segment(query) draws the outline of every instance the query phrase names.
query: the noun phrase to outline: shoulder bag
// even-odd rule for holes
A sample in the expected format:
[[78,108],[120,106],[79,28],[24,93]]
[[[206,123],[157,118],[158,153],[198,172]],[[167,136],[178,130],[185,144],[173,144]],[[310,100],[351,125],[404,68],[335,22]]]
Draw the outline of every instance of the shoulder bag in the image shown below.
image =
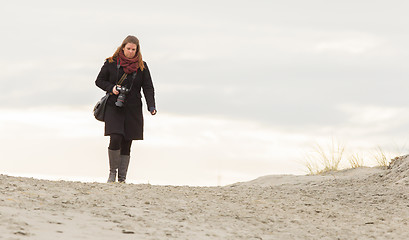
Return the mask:
[[108,92],[107,94],[100,99],[96,104],[94,107],[93,112],[95,118],[100,121],[104,121],[105,110],[107,101],[110,95]]

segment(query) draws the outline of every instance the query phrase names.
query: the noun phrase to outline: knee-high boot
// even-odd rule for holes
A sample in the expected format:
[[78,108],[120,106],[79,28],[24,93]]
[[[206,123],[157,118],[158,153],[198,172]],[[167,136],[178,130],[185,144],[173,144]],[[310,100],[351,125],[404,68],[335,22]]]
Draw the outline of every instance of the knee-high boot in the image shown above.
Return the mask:
[[118,169],[121,162],[120,154],[120,150],[114,150],[108,149],[109,163],[110,168],[109,177],[107,181],[108,183],[113,182],[117,181],[116,180],[117,169]]
[[120,155],[120,164],[118,170],[118,181],[121,182],[125,182],[128,168],[130,160],[130,156],[128,155]]

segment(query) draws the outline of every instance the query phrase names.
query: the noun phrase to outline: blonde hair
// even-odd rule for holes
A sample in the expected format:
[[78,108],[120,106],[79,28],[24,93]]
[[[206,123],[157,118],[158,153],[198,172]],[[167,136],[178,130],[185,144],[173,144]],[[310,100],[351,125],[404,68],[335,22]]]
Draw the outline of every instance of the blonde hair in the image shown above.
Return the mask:
[[144,65],[141,54],[139,40],[135,36],[129,35],[123,40],[122,45],[118,47],[114,54],[106,59],[107,60],[111,63],[117,60],[118,58],[119,52],[127,45],[125,44],[131,43],[135,44],[137,46],[136,55],[138,59],[139,63],[139,67],[141,70],[142,72],[144,69]]

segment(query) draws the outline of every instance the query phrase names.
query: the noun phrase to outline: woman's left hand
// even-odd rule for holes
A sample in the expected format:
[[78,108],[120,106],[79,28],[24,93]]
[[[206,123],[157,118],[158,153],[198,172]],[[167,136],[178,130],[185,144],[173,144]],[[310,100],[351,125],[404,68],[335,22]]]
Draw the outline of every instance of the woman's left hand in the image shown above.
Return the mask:
[[151,115],[154,115],[158,112],[156,110],[152,110],[151,113]]

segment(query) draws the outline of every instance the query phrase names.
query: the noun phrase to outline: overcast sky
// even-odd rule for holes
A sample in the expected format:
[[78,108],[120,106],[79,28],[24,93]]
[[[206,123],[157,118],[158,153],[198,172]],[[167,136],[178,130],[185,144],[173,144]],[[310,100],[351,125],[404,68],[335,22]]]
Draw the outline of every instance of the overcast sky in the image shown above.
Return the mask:
[[94,81],[105,59],[111,55],[127,35],[135,35],[139,38],[144,59],[149,65],[156,90],[158,115],[151,117],[145,112],[145,141],[133,143],[130,177],[132,181],[165,184],[213,185],[248,180],[266,174],[305,173],[301,163],[309,145],[317,141],[323,142],[336,138],[344,142],[353,151],[369,153],[379,145],[396,155],[398,147],[405,154],[408,137],[409,111],[408,97],[409,81],[408,17],[409,1],[318,1],[104,1],[16,1],[4,2],[0,11],[0,26],[2,33],[0,40],[0,78],[3,88],[0,98],[0,142],[2,173],[85,178],[97,181],[104,179],[107,172],[106,150],[108,138],[103,137],[103,125],[92,118],[91,108],[104,93],[94,85]]

